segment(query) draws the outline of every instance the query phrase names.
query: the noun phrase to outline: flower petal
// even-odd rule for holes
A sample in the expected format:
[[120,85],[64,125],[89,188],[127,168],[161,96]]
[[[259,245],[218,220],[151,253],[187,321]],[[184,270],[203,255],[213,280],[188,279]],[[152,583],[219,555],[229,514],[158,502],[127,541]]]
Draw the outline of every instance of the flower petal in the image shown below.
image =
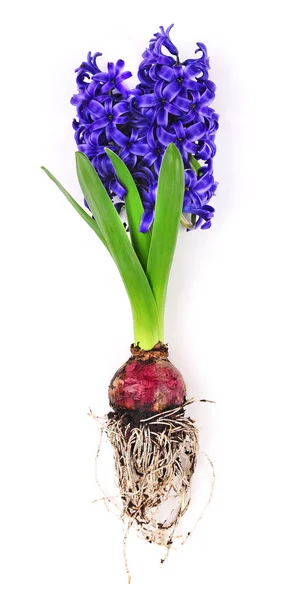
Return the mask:
[[114,105],[113,110],[113,114],[117,116],[129,112],[129,106],[128,102],[124,101],[120,102],[118,102]]
[[92,132],[97,131],[101,129],[104,129],[110,122],[105,115],[103,118],[99,118],[94,121],[93,123],[86,127],[85,133],[88,135]]
[[215,212],[213,207],[209,206],[204,206],[205,207],[197,209],[193,209],[192,213],[197,214],[205,220],[210,220],[213,216],[214,212]]
[[154,218],[154,209],[149,209],[151,210],[145,210],[142,216],[142,217],[139,229],[140,232],[145,233],[149,230],[153,222]]
[[165,99],[163,97],[163,90],[166,84],[165,83],[163,80],[159,80],[155,83],[154,90],[154,95],[157,99],[161,100]]
[[176,137],[174,134],[167,131],[162,127],[160,126],[156,129],[157,138],[161,143],[162,145],[166,146],[170,143],[175,141]]
[[155,105],[156,103],[156,99],[154,95],[155,94],[144,94],[144,95],[137,97],[137,105],[140,107],[150,107]]
[[126,116],[116,117],[115,122],[118,125],[126,124],[127,123],[129,119],[129,115],[124,115]]
[[129,142],[129,138],[120,131],[117,128],[117,127],[111,124],[110,128],[109,129],[110,135],[112,135],[112,139],[121,147],[125,147],[128,143]]
[[112,113],[113,105],[113,101],[111,97],[109,96],[104,103],[104,109],[107,114],[111,114]]
[[205,174],[205,176],[201,178],[198,179],[198,183],[197,184],[196,189],[199,194],[199,195],[203,194],[209,190],[211,189],[214,184],[214,180],[213,175],[207,174]]
[[116,74],[116,70],[115,66],[113,62],[109,62],[107,63],[108,71],[108,75],[110,79],[111,79],[115,78]]
[[116,77],[116,85],[117,85],[123,81],[131,77],[132,77],[132,73],[129,71],[127,71],[122,73]]
[[147,152],[144,156],[143,161],[144,159],[145,165],[146,163],[149,167],[150,166],[157,160],[158,156],[156,152]]
[[147,140],[150,147],[154,149],[155,148],[157,147],[156,141],[154,135],[154,128],[152,127],[153,128],[149,128],[147,132]]
[[175,72],[173,69],[167,66],[162,66],[158,68],[158,74],[160,77],[166,81],[170,82],[171,81],[176,78]]
[[71,99],[70,102],[73,106],[77,106],[81,104],[84,100],[85,102],[85,95],[83,94],[74,94]]
[[185,138],[182,143],[185,151],[190,154],[195,154],[197,150],[197,145],[190,141]]
[[204,230],[208,229],[210,228],[212,224],[211,220],[206,221],[202,226],[201,224],[201,229]]
[[163,93],[164,98],[168,100],[170,102],[176,97],[179,92],[181,88],[181,84],[175,80],[170,83],[164,88]]
[[193,125],[186,129],[186,136],[189,141],[198,140],[204,135],[206,129],[204,123],[200,122]]
[[111,76],[107,73],[105,73],[101,72],[93,76],[93,80],[100,82],[105,82],[109,81],[110,77]]
[[136,143],[131,143],[130,148],[130,152],[139,156],[143,156],[148,152],[149,148],[149,147],[146,143],[138,142],[134,142]]
[[179,109],[185,112],[189,111],[190,109],[191,101],[178,95],[175,99],[174,101],[174,105]]
[[176,134],[176,136],[179,140],[179,138],[183,139],[185,136],[185,131],[181,122],[179,121],[177,121],[177,122],[173,124],[174,129]]
[[161,106],[157,111],[156,117],[157,123],[157,124],[166,128],[168,124],[168,113],[165,107]]
[[101,91],[104,93],[108,92],[109,91],[113,88],[114,88],[114,85],[109,79],[102,87]]
[[121,83],[117,83],[116,86],[116,88],[121,95],[125,98],[128,98],[129,94],[130,96],[130,91],[128,87]]
[[188,90],[191,91],[197,92],[199,88],[199,84],[197,80],[193,80],[189,79],[186,84]]
[[199,64],[199,59],[198,59],[196,60],[195,60],[191,63],[185,66],[184,72],[187,77],[190,78],[195,76],[200,72],[201,68],[201,67]]
[[120,184],[116,177],[114,177],[110,182],[110,190],[115,193],[118,198],[123,199],[125,196],[127,192],[125,188]]
[[166,107],[166,110],[169,114],[174,115],[180,117],[182,116],[182,111],[177,108],[174,104],[167,101],[164,107]]
[[115,74],[118,75],[123,68],[124,68],[125,64],[124,60],[120,59],[118,60],[117,61],[115,67]]

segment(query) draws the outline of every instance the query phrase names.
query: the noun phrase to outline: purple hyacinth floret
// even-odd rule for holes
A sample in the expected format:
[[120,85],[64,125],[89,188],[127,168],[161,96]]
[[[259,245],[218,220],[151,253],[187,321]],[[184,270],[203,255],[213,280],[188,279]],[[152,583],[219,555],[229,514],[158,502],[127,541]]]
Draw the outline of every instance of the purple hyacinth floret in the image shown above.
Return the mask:
[[[159,171],[166,148],[172,141],[180,151],[185,167],[185,191],[183,211],[190,229],[209,229],[215,208],[208,205],[218,186],[213,177],[213,159],[216,152],[215,137],[218,126],[218,114],[209,106],[215,97],[215,84],[209,80],[209,61],[205,45],[198,42],[195,57],[181,62],[178,50],[169,37],[172,25],[166,29],[162,27],[155,33],[143,55],[138,71],[139,82],[134,89],[129,89],[124,82],[133,75],[124,69],[125,65],[123,60],[107,64],[107,70],[102,72],[97,63],[101,53],[88,53],[87,60],[76,69],[78,93],[72,97],[71,102],[76,107],[77,117],[73,123],[77,148],[89,157],[119,213],[124,205],[126,190],[118,180],[112,164],[105,152],[106,147],[117,153],[129,168],[136,183],[143,203],[144,211],[139,230],[145,234],[153,224]],[[194,168],[193,157],[196,161]]]

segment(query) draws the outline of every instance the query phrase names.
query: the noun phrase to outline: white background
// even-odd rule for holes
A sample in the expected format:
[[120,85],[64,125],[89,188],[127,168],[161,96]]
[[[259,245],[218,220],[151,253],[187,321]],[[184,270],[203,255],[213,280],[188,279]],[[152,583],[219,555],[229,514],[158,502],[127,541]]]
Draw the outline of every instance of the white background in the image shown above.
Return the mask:
[[[1,30],[1,238],[1,390],[0,442],[1,470],[1,597],[6,600],[25,598],[36,599],[159,598],[239,599],[296,598],[295,568],[296,564],[296,217],[296,57],[293,3],[256,1],[162,2],[53,1],[46,3],[29,1],[12,3],[2,9]],[[159,25],[176,24],[171,36],[184,58],[192,56],[197,40],[207,44],[211,60],[211,78],[217,83],[216,109],[221,115],[215,173],[220,184],[215,201],[216,215],[211,230],[187,234],[181,231],[170,282],[166,319],[166,335],[173,361],[184,374],[189,397],[214,399],[217,405],[197,404],[191,410],[201,428],[201,447],[215,460],[216,492],[210,508],[192,539],[160,568],[160,552],[132,536],[127,546],[133,582],[128,586],[122,560],[122,531],[120,522],[105,511],[103,504],[91,502],[100,496],[94,481],[93,459],[97,449],[98,427],[87,415],[89,405],[100,416],[108,410],[107,387],[112,374],[128,356],[132,333],[128,301],[116,269],[96,238],[38,167],[45,163],[77,199],[81,198],[75,176],[71,97],[75,90],[74,70],[90,50],[103,52],[105,61],[123,58],[134,73],[144,48]],[[196,497],[207,492],[210,482],[206,465],[202,458]]]

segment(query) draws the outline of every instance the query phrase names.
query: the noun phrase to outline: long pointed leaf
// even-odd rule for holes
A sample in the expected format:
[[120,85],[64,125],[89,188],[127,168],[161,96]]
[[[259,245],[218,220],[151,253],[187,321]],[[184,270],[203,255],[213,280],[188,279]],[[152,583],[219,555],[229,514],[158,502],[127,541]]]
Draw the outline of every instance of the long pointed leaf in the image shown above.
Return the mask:
[[201,166],[199,162],[195,158],[193,155],[189,154],[188,156],[189,160],[190,163],[192,168],[196,174],[197,175],[199,170]]
[[139,231],[140,222],[144,211],[141,199],[135,182],[128,168],[118,155],[106,147],[105,151],[114,166],[117,176],[121,184],[126,188],[127,192],[125,199],[125,203],[132,245],[145,271],[146,268],[149,251],[151,236],[150,232],[144,234]]
[[151,349],[159,339],[159,319],[155,299],[144,271],[125,231],[122,222],[101,181],[89,160],[82,152],[76,152],[76,158],[77,172],[82,191],[102,232],[122,278],[130,300],[134,323],[135,343],[139,342],[144,349]]
[[56,185],[60,190],[75,209],[86,222],[95,232],[102,242],[106,247],[108,249],[106,242],[102,233],[98,225],[94,219],[89,215],[86,212],[73,198],[67,191],[63,186],[54,176],[49,170],[44,167],[40,167]]
[[147,275],[156,300],[160,321],[160,327],[163,326],[165,302],[169,275],[173,258],[182,208],[184,193],[184,165],[180,154],[175,145],[171,143],[167,148],[163,158],[159,175],[155,215],[147,267]]

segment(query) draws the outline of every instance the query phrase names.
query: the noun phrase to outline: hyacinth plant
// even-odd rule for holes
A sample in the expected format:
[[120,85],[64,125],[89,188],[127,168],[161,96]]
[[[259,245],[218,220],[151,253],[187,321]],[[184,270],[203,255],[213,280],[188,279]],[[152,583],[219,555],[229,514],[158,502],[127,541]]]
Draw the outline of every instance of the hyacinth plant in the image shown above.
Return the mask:
[[[77,146],[76,166],[86,210],[78,204],[50,172],[43,168],[81,216],[95,232],[114,260],[124,283],[131,305],[134,327],[134,342],[131,347],[131,356],[114,375],[109,386],[109,399],[112,410],[106,418],[105,428],[114,450],[116,472],[122,505],[122,516],[137,526],[146,539],[171,547],[177,524],[189,505],[191,478],[195,468],[199,445],[198,433],[193,421],[185,415],[186,389],[182,376],[169,360],[164,334],[164,317],[166,293],[179,227],[185,227],[188,231],[209,229],[215,210],[209,203],[217,187],[213,174],[213,160],[216,149],[214,140],[218,124],[218,114],[209,106],[215,95],[215,85],[209,80],[209,63],[206,47],[199,42],[193,58],[181,61],[178,50],[170,38],[171,26],[156,33],[145,50],[138,71],[138,85],[130,90],[126,82],[132,75],[125,67],[124,61],[109,62],[105,71],[99,67],[101,53],[90,54],[76,71],[77,92],[70,100],[78,112],[73,124]],[[164,520],[160,519],[160,508],[175,499],[175,505]],[[127,225],[120,219],[123,207],[127,216]]]

